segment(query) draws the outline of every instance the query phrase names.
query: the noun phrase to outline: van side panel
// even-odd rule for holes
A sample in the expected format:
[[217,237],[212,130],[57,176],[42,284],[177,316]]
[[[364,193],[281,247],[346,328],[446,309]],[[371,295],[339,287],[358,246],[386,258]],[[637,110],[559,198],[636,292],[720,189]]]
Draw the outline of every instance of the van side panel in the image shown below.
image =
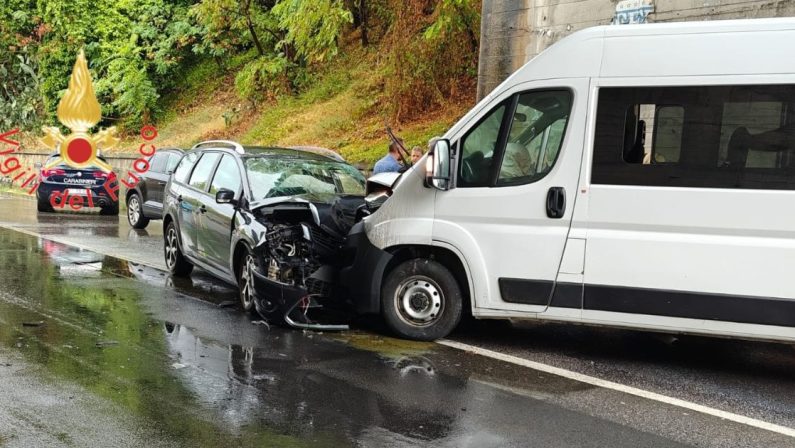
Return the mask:
[[[749,336],[750,330],[754,337],[795,339],[795,280],[791,273],[795,256],[795,139],[789,138],[795,125],[795,76],[766,76],[764,82],[754,83],[746,77],[688,78],[686,86],[681,78],[638,79],[602,80],[588,191],[588,221],[584,284],[583,321],[605,322],[614,317],[617,325],[649,326],[656,321],[663,330]],[[600,120],[613,128],[600,130]],[[603,104],[601,97],[613,99]]]

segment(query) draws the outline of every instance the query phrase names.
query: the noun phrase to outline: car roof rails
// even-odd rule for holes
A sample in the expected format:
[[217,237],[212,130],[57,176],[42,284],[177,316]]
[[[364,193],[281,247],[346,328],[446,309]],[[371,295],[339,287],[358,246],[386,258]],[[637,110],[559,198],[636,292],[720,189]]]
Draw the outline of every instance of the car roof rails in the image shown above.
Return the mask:
[[217,146],[226,145],[227,148],[234,149],[237,153],[242,155],[246,153],[242,145],[238,143],[233,141],[223,140],[211,140],[201,142],[193,146],[192,149],[197,149],[206,146]]

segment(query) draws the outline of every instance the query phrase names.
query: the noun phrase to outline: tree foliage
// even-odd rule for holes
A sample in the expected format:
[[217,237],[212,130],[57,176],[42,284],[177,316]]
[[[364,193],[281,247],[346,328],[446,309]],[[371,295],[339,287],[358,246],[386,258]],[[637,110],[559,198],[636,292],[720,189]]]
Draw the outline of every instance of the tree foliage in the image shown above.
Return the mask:
[[58,102],[63,94],[78,50],[85,49],[103,114],[103,127],[112,124],[131,131],[159,116],[162,96],[175,90],[181,74],[197,62],[209,59],[217,61],[218,77],[234,75],[237,94],[253,103],[278,96],[296,94],[311,79],[314,68],[329,62],[339,51],[342,34],[360,32],[363,46],[376,41],[382,50],[378,68],[386,73],[384,91],[394,116],[408,117],[443,104],[446,97],[455,96],[462,77],[471,78],[476,65],[480,0],[4,0],[0,5],[0,12],[7,20],[0,22],[0,124],[33,129],[44,122],[53,123]]
[[476,77],[479,40],[479,22],[480,0],[390,0],[389,9],[391,16],[389,20],[390,25],[384,37],[388,51],[385,70],[387,74],[385,86],[387,96],[392,99],[390,103],[391,113],[398,121],[413,118],[439,107],[473,89]]
[[353,22],[352,12],[346,9],[340,0],[282,0],[274,6],[272,10],[280,28],[285,34],[279,45],[292,45],[296,50],[298,56],[313,61],[322,62],[337,54],[337,40],[344,26]]

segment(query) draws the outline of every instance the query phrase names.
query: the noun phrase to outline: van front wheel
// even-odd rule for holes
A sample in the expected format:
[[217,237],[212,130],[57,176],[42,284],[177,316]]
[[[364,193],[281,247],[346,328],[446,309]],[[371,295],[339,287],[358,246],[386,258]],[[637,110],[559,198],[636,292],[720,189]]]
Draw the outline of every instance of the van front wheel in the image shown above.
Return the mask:
[[456,328],[462,316],[463,301],[461,289],[452,273],[440,263],[427,259],[413,259],[400,264],[388,274],[381,291],[381,307],[383,316],[389,328],[401,337],[414,340],[429,341],[445,337]]

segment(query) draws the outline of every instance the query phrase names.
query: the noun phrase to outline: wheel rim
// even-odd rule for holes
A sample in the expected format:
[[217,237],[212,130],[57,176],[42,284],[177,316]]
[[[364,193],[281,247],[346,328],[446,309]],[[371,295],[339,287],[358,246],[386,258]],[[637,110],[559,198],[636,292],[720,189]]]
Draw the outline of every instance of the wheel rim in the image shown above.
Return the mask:
[[141,211],[140,210],[140,203],[138,199],[137,195],[133,195],[130,199],[128,205],[128,217],[130,221],[133,225],[137,224],[140,218]]
[[167,231],[165,248],[166,256],[166,262],[169,269],[173,268],[176,264],[178,247],[176,229],[172,226],[170,226]]
[[247,254],[245,258],[244,264],[241,269],[240,280],[240,292],[241,302],[244,308],[249,310],[252,305],[254,297],[253,286],[254,259],[251,254]]
[[440,319],[444,311],[445,300],[442,290],[436,282],[426,276],[412,276],[401,282],[396,290],[394,298],[394,304],[401,320],[410,325],[417,327],[426,327],[434,324]]

